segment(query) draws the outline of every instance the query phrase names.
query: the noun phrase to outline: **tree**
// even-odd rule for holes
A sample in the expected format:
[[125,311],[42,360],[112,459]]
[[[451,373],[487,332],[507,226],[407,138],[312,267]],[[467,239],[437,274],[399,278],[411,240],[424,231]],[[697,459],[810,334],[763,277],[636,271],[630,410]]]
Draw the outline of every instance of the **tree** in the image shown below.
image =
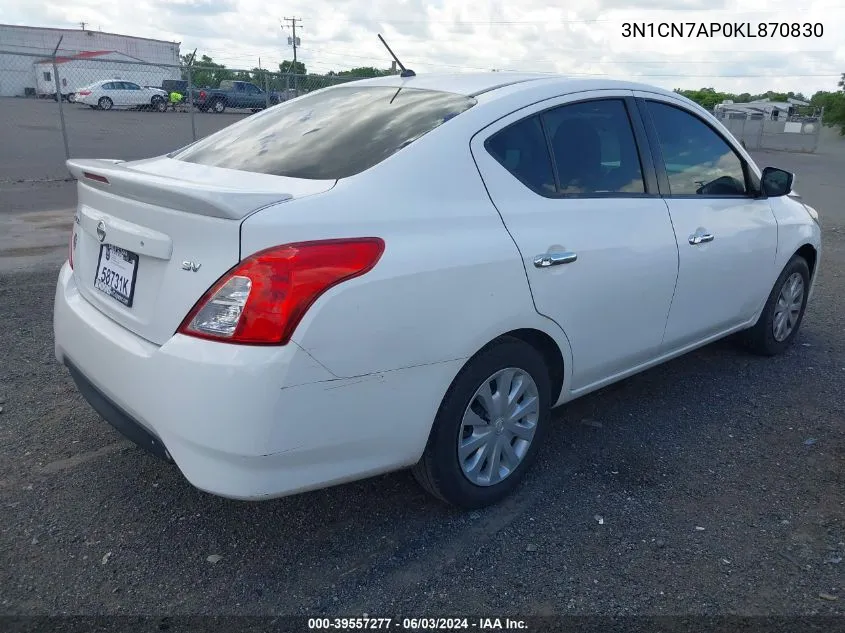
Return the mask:
[[[215,63],[212,58],[206,55],[202,55],[199,59],[194,59],[191,68],[191,80],[194,85],[200,88],[209,87],[217,88],[222,80],[231,79],[232,75],[231,71],[227,70],[224,65]],[[182,60],[183,64],[189,65],[191,61],[191,55],[183,55]],[[182,75],[184,79],[188,80],[188,74],[187,70],[183,70]]]
[[[820,91],[814,94],[810,102],[815,106],[824,108],[823,121],[824,125],[840,128],[840,134],[845,135],[845,86],[835,92],[827,91]],[[840,86],[844,82],[840,81]]]
[[699,90],[684,90],[676,89],[676,92],[688,98],[709,110],[713,110],[716,105],[726,100],[731,100],[738,101],[733,94],[717,92],[713,87],[709,88],[703,88]]
[[357,67],[346,71],[340,71],[335,75],[342,77],[374,78],[393,74],[391,70],[378,69],[374,67]]
[[279,68],[281,73],[286,74],[290,73],[294,74],[303,75],[307,74],[306,66],[303,62],[299,61],[296,62],[295,67],[293,61],[285,60],[279,64]]

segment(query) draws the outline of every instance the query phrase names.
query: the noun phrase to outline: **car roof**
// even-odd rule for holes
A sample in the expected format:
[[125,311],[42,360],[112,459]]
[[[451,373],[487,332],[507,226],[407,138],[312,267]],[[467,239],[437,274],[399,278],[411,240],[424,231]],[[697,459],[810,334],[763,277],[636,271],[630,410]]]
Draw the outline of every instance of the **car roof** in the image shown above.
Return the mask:
[[488,72],[458,73],[426,73],[404,78],[399,75],[393,75],[371,79],[356,80],[355,85],[391,86],[443,91],[472,96],[491,93],[507,88],[512,90],[503,91],[509,93],[541,84],[554,85],[563,93],[597,89],[642,90],[678,96],[670,91],[650,85],[630,81],[591,76],[570,76],[548,73],[526,73],[492,71]]
[[370,79],[355,80],[355,85],[393,86],[412,87],[422,89],[442,91],[472,96],[498,88],[522,82],[547,78],[551,75],[537,73],[474,72],[476,73],[427,73],[405,78],[398,75],[392,75]]

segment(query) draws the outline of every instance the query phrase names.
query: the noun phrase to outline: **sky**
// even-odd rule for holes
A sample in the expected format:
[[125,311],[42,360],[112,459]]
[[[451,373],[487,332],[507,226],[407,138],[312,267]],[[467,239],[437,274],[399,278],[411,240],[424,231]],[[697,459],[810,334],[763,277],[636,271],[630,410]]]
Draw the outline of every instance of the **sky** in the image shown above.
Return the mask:
[[[483,70],[530,71],[631,79],[668,88],[694,89],[708,87],[727,92],[796,91],[809,96],[818,90],[836,90],[838,78],[845,70],[845,0],[819,0],[802,8],[781,0],[744,0],[740,3],[717,0],[571,0],[554,2],[535,0],[315,0],[272,2],[251,0],[0,0],[0,23],[77,29],[83,20],[89,29],[181,42],[182,53],[197,51],[233,68],[268,67],[292,56],[282,18],[294,16],[301,18],[299,58],[311,73],[365,66],[390,67],[390,58],[376,36],[381,33],[405,65],[418,72],[458,72]],[[822,25],[822,37],[772,39],[680,37],[622,38],[624,22],[712,23],[758,22]]]

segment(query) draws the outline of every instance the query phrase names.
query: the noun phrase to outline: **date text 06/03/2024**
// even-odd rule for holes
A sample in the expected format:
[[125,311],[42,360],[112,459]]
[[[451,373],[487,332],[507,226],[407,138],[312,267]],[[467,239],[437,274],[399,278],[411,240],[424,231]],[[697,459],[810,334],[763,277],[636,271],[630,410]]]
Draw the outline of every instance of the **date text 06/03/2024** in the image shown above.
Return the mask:
[[623,22],[621,32],[622,38],[746,38],[750,39],[765,38],[821,38],[824,34],[824,25],[819,22],[761,22],[757,23],[747,22]]
[[381,618],[364,616],[356,618],[308,618],[308,630],[373,630],[399,628],[403,630],[421,631],[426,630],[525,630],[527,626],[526,621],[519,619],[490,617],[486,618],[441,618],[433,617],[411,618]]

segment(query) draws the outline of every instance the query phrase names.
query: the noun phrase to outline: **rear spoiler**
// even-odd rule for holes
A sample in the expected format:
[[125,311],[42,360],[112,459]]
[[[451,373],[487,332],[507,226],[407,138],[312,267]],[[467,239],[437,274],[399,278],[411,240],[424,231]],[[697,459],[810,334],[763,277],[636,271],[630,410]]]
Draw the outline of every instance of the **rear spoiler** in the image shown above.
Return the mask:
[[73,159],[66,161],[67,168],[77,180],[87,186],[121,197],[185,212],[224,219],[241,220],[252,212],[274,203],[290,200],[293,196],[287,193],[227,187],[206,183],[201,183],[138,171],[125,166],[124,161],[105,159]]

